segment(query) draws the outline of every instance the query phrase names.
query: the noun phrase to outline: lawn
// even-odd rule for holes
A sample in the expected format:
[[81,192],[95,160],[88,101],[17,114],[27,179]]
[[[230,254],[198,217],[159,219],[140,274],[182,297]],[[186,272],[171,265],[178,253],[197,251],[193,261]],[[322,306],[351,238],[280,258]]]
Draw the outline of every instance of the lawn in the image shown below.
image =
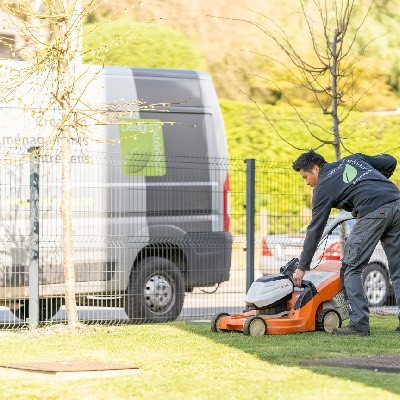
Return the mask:
[[372,335],[368,337],[354,337],[344,338],[321,332],[282,336],[249,337],[235,333],[222,334],[210,332],[209,324],[185,322],[155,325],[141,325],[106,327],[88,326],[78,333],[61,329],[43,328],[33,332],[1,332],[0,364],[19,362],[81,360],[110,362],[139,365],[140,371],[137,376],[49,383],[0,379],[1,389],[0,398],[21,399],[226,399],[380,399],[400,399],[400,380],[398,375],[353,369],[327,368],[308,368],[298,365],[301,360],[313,358],[340,357],[391,354],[400,354],[399,335],[394,333],[396,317],[373,316],[372,321]]

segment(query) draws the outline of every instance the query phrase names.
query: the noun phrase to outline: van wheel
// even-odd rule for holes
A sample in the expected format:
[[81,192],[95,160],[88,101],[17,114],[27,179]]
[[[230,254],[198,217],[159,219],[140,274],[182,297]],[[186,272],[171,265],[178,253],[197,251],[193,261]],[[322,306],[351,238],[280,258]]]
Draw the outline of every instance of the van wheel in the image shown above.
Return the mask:
[[[46,321],[51,319],[59,310],[63,302],[63,298],[47,298],[43,299],[39,299],[39,321]],[[29,300],[24,300],[20,302],[20,307],[17,309],[11,311],[14,315],[22,321],[26,321],[29,317]]]
[[166,259],[159,257],[150,257],[139,262],[136,268],[131,274],[126,298],[124,304],[125,311],[132,322],[164,322],[174,320],[178,318],[182,310],[185,294],[185,285],[181,273],[174,263]]
[[362,274],[362,280],[365,292],[368,300],[369,306],[374,307],[378,307],[383,306],[386,302],[387,297],[389,293],[389,285],[390,287],[387,271],[380,265],[376,263],[370,263],[364,270]]

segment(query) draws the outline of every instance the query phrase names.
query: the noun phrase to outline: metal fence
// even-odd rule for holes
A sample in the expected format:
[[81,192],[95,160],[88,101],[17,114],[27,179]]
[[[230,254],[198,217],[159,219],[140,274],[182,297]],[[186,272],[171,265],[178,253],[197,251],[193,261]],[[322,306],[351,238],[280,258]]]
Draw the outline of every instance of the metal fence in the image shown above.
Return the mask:
[[[240,313],[244,308],[244,295],[252,280],[264,274],[276,273],[283,264],[301,251],[302,229],[309,221],[311,193],[287,163],[257,162],[246,160],[150,156],[141,154],[101,153],[82,154],[77,150],[71,157],[73,189],[73,235],[78,313],[80,321],[109,324],[168,321],[178,319],[208,319],[218,312]],[[64,300],[65,290],[62,258],[61,183],[61,157],[57,154],[44,156],[38,160],[31,156],[29,163],[21,161],[28,154],[26,149],[20,155],[20,162],[7,163],[3,160],[0,174],[0,324],[4,327],[47,321],[62,321],[66,319]],[[337,259],[337,237],[332,237],[325,243],[315,259]],[[385,267],[382,262],[371,274],[370,278],[375,280],[371,300],[384,290],[377,286],[379,270],[387,280]],[[390,312],[391,297],[389,291],[378,305],[380,311]]]

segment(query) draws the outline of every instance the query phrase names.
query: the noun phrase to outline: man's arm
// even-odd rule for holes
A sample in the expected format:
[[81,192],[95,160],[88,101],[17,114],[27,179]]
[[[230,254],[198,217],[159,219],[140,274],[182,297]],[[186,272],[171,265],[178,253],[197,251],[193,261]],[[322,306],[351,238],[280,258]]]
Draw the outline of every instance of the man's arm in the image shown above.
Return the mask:
[[303,249],[298,266],[293,276],[293,282],[295,286],[301,287],[303,278],[306,271],[310,270],[310,265],[329,217],[332,206],[332,199],[324,192],[317,189],[314,192],[313,201],[312,220],[307,229],[306,237],[303,245]]
[[307,229],[307,232],[299,262],[298,269],[305,271],[310,270],[310,265],[317,248],[331,211],[333,200],[323,191],[319,190],[316,188],[314,192],[313,201],[312,219]]
[[375,169],[382,173],[386,178],[390,178],[391,174],[392,175],[396,168],[397,164],[397,160],[392,156],[388,154],[383,154],[375,156],[369,156],[362,154],[363,158]]

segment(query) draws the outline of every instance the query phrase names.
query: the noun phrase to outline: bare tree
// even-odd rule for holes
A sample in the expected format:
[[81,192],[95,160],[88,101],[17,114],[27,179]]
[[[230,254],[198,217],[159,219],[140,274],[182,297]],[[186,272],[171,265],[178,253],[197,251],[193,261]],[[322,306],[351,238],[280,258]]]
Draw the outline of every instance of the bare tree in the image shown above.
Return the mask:
[[[346,147],[345,140],[353,135],[358,126],[353,128],[351,132],[343,133],[340,128],[343,123],[376,83],[371,83],[370,88],[358,90],[357,81],[361,72],[358,64],[370,42],[360,47],[357,42],[357,37],[371,10],[375,0],[368,0],[367,5],[353,0],[298,0],[300,17],[305,23],[307,36],[300,39],[295,35],[287,33],[292,27],[284,28],[276,21],[266,15],[255,13],[257,17],[254,21],[235,18],[228,19],[249,23],[265,34],[280,52],[283,58],[264,53],[260,55],[278,64],[285,73],[285,77],[289,84],[311,95],[323,114],[331,118],[330,130],[318,123],[305,119],[299,110],[277,81],[266,76],[256,75],[269,85],[277,89],[290,105],[308,132],[319,144],[316,149],[329,144],[333,147],[336,161],[341,158],[342,149],[349,151]],[[276,134],[289,145],[299,150],[307,150],[296,146],[283,136],[256,100],[248,96],[256,105]],[[345,234],[342,226],[341,235],[342,250]],[[301,50],[298,45],[301,40]]]
[[[319,147],[326,145],[333,145],[336,160],[340,158],[342,148],[346,149],[344,139],[353,133],[343,134],[340,129],[341,125],[374,85],[357,93],[357,80],[361,72],[358,68],[358,64],[369,43],[365,44],[361,48],[357,47],[357,35],[364,24],[374,3],[372,0],[365,7],[361,16],[357,15],[357,24],[354,28],[355,10],[358,3],[354,0],[334,0],[330,2],[322,0],[314,0],[308,1],[298,0],[300,7],[300,14],[305,22],[308,34],[307,38],[302,38],[302,42],[308,39],[308,48],[310,52],[299,50],[286,30],[268,16],[256,13],[260,22],[233,18],[228,18],[249,23],[263,32],[279,49],[284,59],[264,54],[260,54],[279,64],[286,71],[287,79],[294,86],[311,93],[323,114],[331,116],[331,126],[330,131],[320,125],[304,119],[289,97],[286,98],[312,137],[320,143]],[[276,87],[285,97],[285,92],[281,90],[279,83],[264,76],[260,76],[265,82]],[[279,136],[289,144],[281,135],[265,113],[263,114]]]
[[[87,0],[82,5],[80,0],[45,0],[41,1],[23,0],[14,2],[0,2],[0,10],[4,13],[6,21],[26,39],[19,47],[15,42],[6,42],[2,37],[0,40],[8,46],[15,59],[26,59],[27,63],[3,63],[0,72],[0,101],[4,103],[15,101],[23,105],[25,112],[37,112],[43,117],[54,114],[54,110],[58,110],[59,116],[54,126],[44,142],[36,150],[34,156],[43,156],[53,151],[61,143],[60,147],[56,150],[60,152],[62,160],[62,201],[61,205],[62,227],[63,266],[65,284],[65,295],[68,324],[73,327],[79,324],[76,304],[72,210],[71,149],[71,143],[79,143],[82,136],[95,140],[88,132],[88,119],[93,124],[117,123],[122,117],[136,113],[146,106],[136,102],[132,103],[122,101],[118,104],[91,104],[85,101],[83,94],[92,79],[97,75],[89,72],[90,66],[81,66],[82,50],[81,42],[83,37],[82,22],[86,15],[94,11],[103,1]],[[113,44],[128,40],[129,32],[113,40]],[[106,45],[99,49],[90,49],[92,58],[96,51],[106,49]],[[100,21],[88,34],[101,28]],[[131,8],[142,2],[138,1],[127,6]],[[40,98],[40,110],[36,109]]]

